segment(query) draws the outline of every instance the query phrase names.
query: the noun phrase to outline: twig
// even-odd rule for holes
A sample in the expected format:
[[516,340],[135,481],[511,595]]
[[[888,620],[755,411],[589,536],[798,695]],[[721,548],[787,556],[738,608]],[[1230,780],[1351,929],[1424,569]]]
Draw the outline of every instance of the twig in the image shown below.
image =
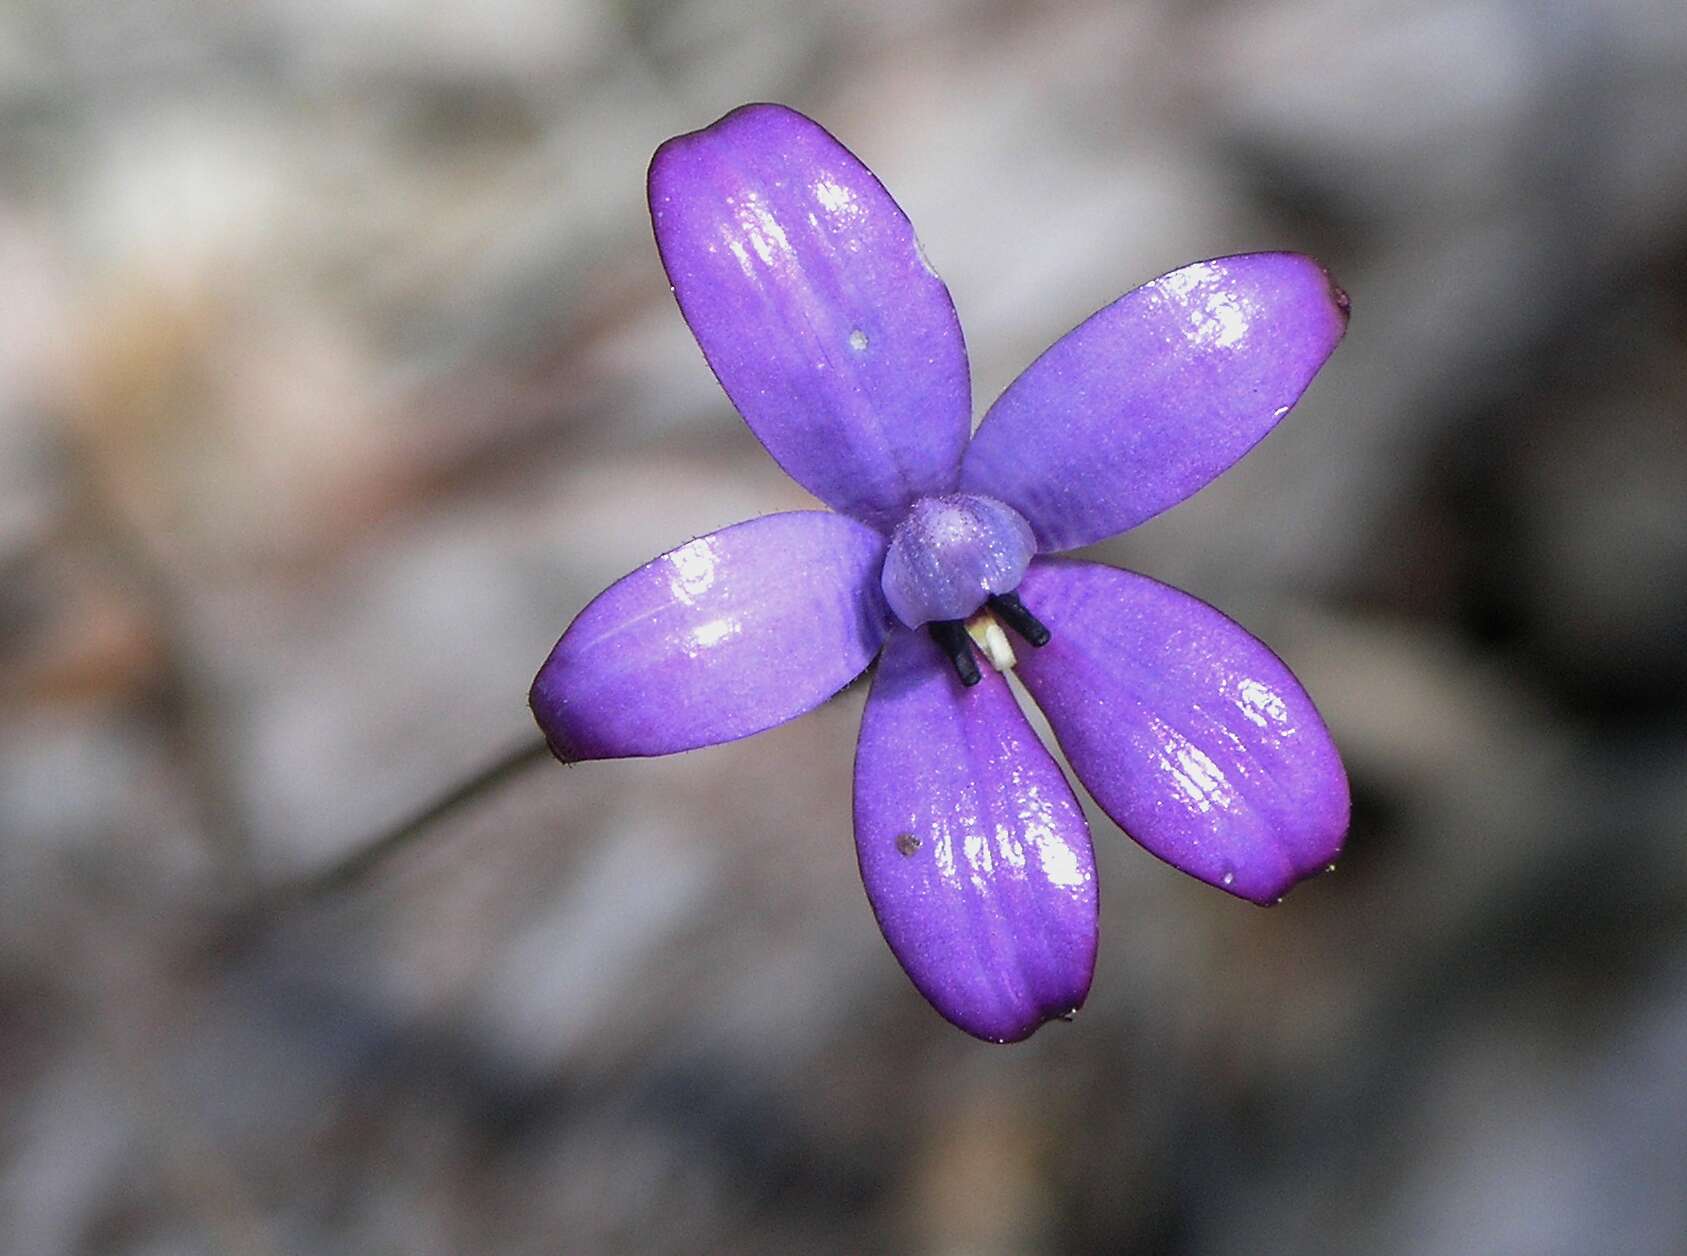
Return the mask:
[[293,881],[283,883],[260,894],[260,907],[266,909],[283,908],[327,897],[357,884],[367,875],[410,846],[438,822],[521,773],[534,764],[552,756],[544,740],[539,740],[513,749],[471,777],[465,779],[392,828],[371,837],[334,862]]

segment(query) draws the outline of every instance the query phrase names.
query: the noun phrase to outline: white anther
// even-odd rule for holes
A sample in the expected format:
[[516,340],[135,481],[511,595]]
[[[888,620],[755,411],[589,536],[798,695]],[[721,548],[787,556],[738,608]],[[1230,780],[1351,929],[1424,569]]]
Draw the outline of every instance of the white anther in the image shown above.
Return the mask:
[[965,628],[974,643],[998,672],[1004,672],[1013,668],[1017,660],[1010,641],[1005,631],[988,609],[981,609],[966,621]]

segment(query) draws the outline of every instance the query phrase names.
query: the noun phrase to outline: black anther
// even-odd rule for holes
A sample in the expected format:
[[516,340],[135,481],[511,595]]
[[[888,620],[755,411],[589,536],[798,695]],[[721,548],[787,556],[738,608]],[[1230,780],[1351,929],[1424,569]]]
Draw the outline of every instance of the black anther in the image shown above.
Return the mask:
[[1037,620],[1023,604],[1015,592],[989,595],[986,603],[996,615],[1033,647],[1041,647],[1049,641],[1051,635],[1047,627]]
[[950,659],[963,685],[969,687],[977,684],[981,679],[981,674],[973,655],[971,641],[962,620],[930,622],[929,630],[933,638]]

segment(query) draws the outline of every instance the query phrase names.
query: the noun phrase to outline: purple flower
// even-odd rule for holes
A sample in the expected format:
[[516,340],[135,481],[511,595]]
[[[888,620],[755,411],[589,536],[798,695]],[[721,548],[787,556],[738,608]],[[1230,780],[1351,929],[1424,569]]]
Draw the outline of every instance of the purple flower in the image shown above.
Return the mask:
[[1000,671],[1014,666],[1091,796],[1128,834],[1161,859],[1236,896],[1267,905],[1336,856],[1350,817],[1345,771],[1312,702],[1286,666],[1252,636],[1205,603],[1138,574],[1054,555],[1126,530],[1189,496],[1241,457],[1286,414],[1345,332],[1348,300],[1314,260],[1287,253],[1248,254],[1189,265],[1131,291],[1063,337],[1006,389],[972,438],[969,366],[953,304],[900,209],[867,168],[816,123],[782,106],[750,105],[658,149],[648,179],[656,242],[682,312],[724,389],[780,466],[834,510],[767,515],[690,541],[621,579],[580,612],[537,674],[530,703],[554,751],[565,761],[664,754],[741,738],[815,708],[879,658],[858,741],[854,789],[856,844],[864,885],[886,940],[920,991],[952,1023],[988,1041],[1015,1041],[1085,1001],[1095,960],[1098,902],[1089,828],[1065,775],[1028,725]]

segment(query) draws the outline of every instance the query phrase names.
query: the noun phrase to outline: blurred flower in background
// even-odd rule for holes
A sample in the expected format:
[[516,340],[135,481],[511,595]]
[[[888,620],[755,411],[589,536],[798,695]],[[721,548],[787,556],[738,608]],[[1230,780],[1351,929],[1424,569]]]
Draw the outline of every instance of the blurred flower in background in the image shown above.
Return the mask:
[[[1421,1252],[1673,1251],[1687,1219],[1673,1167],[1687,1158],[1687,879],[1683,867],[1687,591],[1687,14],[1670,4],[1124,3],[625,4],[523,0],[427,6],[115,0],[0,9],[0,1097],[0,1182],[10,1244],[31,1252],[485,1250]],[[1317,698],[1350,767],[1356,811],[1342,868],[1264,914],[1168,878],[1126,842],[1098,844],[1103,941],[1081,1032],[1054,1025],[1016,1052],[991,1052],[948,1031],[882,959],[841,833],[860,692],[756,739],[667,760],[525,775],[354,890],[228,939],[216,922],[254,889],[327,864],[527,733],[521,686],[569,613],[650,554],[756,513],[812,507],[733,418],[650,265],[640,179],[658,142],[751,98],[779,98],[828,121],[897,193],[964,311],[976,395],[992,400],[1038,350],[1121,291],[1190,257],[1291,246],[1327,261],[1365,313],[1292,421],[1201,496],[1090,553],[1192,590],[1269,639]]]

